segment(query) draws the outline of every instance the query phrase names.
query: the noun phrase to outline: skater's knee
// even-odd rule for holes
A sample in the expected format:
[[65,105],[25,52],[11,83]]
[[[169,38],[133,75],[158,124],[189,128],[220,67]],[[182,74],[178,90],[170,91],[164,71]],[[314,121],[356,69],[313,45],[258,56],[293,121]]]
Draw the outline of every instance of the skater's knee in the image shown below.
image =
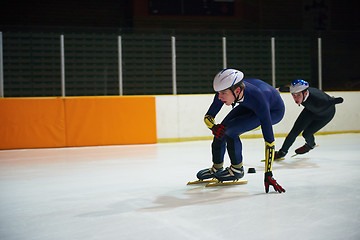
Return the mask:
[[240,142],[240,139],[238,135],[237,135],[233,137],[231,136],[226,136],[226,140],[227,146],[233,147],[231,146],[233,146],[237,143]]

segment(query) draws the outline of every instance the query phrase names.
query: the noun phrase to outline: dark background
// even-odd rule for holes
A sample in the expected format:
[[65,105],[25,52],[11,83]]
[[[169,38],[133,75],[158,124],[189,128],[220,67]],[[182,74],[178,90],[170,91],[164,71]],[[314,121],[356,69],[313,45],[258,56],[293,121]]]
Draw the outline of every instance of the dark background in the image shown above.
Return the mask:
[[359,1],[351,0],[231,0],[112,0],[103,0],[99,1],[93,0],[82,1],[70,0],[34,0],[22,1],[15,0],[11,1],[4,1],[0,10],[0,23],[4,25],[43,26],[62,26],[136,28],[191,28],[252,29],[260,30],[271,29],[276,29],[338,31],[358,31],[360,26],[359,7]]
[[[318,74],[316,61],[317,37],[321,37],[323,42],[323,90],[360,90],[360,77],[358,76],[360,47],[360,19],[359,15],[360,6],[359,1],[341,0],[225,0],[218,1],[214,0],[106,0],[99,1],[91,0],[86,1],[64,0],[39,0],[15,1],[5,1],[0,9],[0,29],[3,33],[4,45],[8,46],[16,34],[25,39],[24,35],[28,34],[31,39],[35,33],[53,32],[72,33],[74,39],[79,38],[76,34],[82,32],[119,34],[125,34],[126,45],[126,33],[140,33],[149,38],[145,33],[161,36],[165,34],[185,34],[180,36],[187,40],[194,34],[204,35],[210,33],[228,36],[252,35],[256,37],[261,34],[269,37],[272,33],[279,36],[286,35],[289,42],[294,36],[309,36],[311,43],[309,48],[311,52],[311,70],[307,80],[316,87]],[[21,77],[30,79],[17,82],[11,78],[11,61],[15,61],[11,54],[4,49],[5,79],[5,87],[17,91],[15,86],[26,84],[30,87],[44,75],[38,76],[34,73]],[[133,91],[138,85],[128,84],[128,94],[141,94],[146,90],[138,92]],[[17,95],[57,95],[52,93],[48,94],[40,92],[36,93],[23,93]],[[99,75],[108,76],[111,67],[107,66]],[[117,94],[105,89],[99,94]],[[154,85],[147,77],[142,84],[149,82],[149,86]],[[83,95],[88,93],[73,92],[73,95]],[[154,79],[160,71],[151,73]],[[182,93],[197,93],[194,89]],[[167,73],[164,79],[171,78],[171,73]],[[214,69],[209,69],[209,76],[213,75]],[[129,39],[132,43],[136,37],[132,35]],[[106,85],[104,89],[117,86]],[[76,49],[78,45],[74,43],[72,48]],[[167,86],[167,91],[171,91],[171,86]],[[29,71],[35,71],[33,65]],[[74,67],[74,72],[81,75]],[[108,51],[116,51],[116,48]]]

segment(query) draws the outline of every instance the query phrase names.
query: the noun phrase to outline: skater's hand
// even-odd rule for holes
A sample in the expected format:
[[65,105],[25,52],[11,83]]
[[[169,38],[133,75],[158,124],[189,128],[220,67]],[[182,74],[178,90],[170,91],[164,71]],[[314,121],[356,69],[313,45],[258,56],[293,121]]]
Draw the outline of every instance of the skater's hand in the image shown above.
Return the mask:
[[221,124],[217,124],[212,127],[212,132],[215,137],[220,139],[221,138],[224,136],[225,132],[225,126]]
[[264,183],[265,185],[265,190],[267,194],[269,191],[269,186],[272,185],[275,191],[279,192],[280,193],[285,192],[285,189],[280,186],[273,177],[271,170],[270,172],[266,172],[265,175]]
[[335,97],[335,103],[338,104],[343,102],[345,100],[341,97],[337,97],[336,99]]

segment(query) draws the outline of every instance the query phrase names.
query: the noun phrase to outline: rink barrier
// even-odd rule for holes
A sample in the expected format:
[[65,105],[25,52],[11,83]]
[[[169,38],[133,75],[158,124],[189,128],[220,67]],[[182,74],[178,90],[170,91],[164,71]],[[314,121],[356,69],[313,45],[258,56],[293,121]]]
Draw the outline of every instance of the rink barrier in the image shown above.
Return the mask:
[[0,98],[0,149],[39,148],[62,147],[74,147],[108,145],[137,144],[148,144],[157,142],[155,101],[155,97],[151,96],[109,96],[107,97],[69,97],[63,98],[59,97],[51,98]]
[[[203,122],[203,118],[214,96],[213,94],[199,94],[195,95],[128,96],[75,97],[29,98],[0,98],[0,149],[64,147],[98,146],[105,145],[144,144],[206,140],[212,139],[212,134]],[[316,135],[347,133],[360,133],[360,127],[358,123],[360,118],[360,92],[327,92],[332,96],[340,96],[344,97],[344,103],[337,105],[335,117],[329,124],[319,131]],[[293,126],[295,120],[303,108],[295,105],[289,93],[281,93],[286,109],[284,119],[273,127],[275,137],[285,137]],[[242,139],[249,138],[262,138],[261,129],[240,135]],[[231,109],[231,107],[224,107],[215,118],[216,122],[221,121]]]
[[[214,136],[209,136],[205,137],[196,137],[176,138],[166,138],[158,139],[158,143],[171,143],[178,142],[197,141],[203,141],[212,140]],[[360,133],[360,130],[353,130],[351,131],[340,131],[322,132],[318,132],[314,134],[316,135],[328,135],[337,134],[356,133]],[[252,135],[241,135],[240,138],[243,139],[250,139],[263,138],[263,134],[254,134]],[[282,138],[286,137],[288,133],[278,133],[273,135],[276,138]],[[302,137],[302,134],[298,135]]]
[[66,146],[65,127],[65,119],[64,104],[61,98],[5,98],[0,100],[0,149],[4,149],[50,147],[62,147]]
[[[159,143],[172,142],[177,142],[203,140],[209,140],[213,137],[211,132],[204,123],[204,117],[214,97],[214,94],[193,94],[195,95],[156,96],[157,136]],[[319,131],[317,134],[360,133],[360,127],[359,123],[360,115],[360,91],[339,91],[337,92],[327,92],[330,96],[343,97],[345,101],[341,104],[336,105],[336,113],[332,121]],[[290,93],[280,93],[285,105],[285,114],[282,120],[277,124],[273,126],[274,137],[286,137],[292,128],[297,117],[304,107],[296,105]],[[221,110],[215,118],[216,123],[220,123],[232,108],[229,106],[223,106]],[[245,133],[241,135],[241,139],[248,138],[262,138],[262,133],[260,129],[254,131]]]

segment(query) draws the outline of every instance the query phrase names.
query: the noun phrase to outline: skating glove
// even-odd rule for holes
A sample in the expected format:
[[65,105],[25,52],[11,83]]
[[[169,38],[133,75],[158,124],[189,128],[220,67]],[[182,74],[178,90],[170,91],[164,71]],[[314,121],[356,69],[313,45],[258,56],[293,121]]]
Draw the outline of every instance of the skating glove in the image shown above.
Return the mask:
[[220,139],[224,136],[225,132],[225,126],[221,124],[217,124],[212,127],[212,132],[215,137],[219,139]]
[[269,191],[269,186],[272,185],[275,191],[279,192],[280,193],[285,192],[285,189],[280,186],[273,177],[271,170],[270,172],[266,172],[265,175],[264,183],[265,185],[265,190],[267,194]]
[[343,102],[345,100],[341,97],[338,97],[333,100],[335,100],[335,104],[338,104]]

